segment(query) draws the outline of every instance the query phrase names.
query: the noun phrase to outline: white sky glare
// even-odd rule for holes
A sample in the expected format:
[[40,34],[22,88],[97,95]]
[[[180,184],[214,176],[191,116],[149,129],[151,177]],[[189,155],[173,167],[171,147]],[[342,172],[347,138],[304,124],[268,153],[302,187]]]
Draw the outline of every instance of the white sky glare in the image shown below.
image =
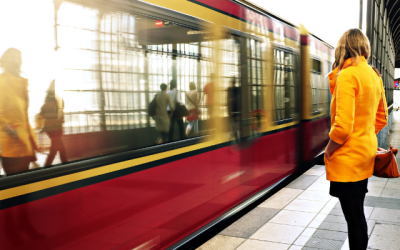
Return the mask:
[[[347,29],[359,27],[359,18],[360,0],[276,0],[247,0],[291,22],[296,25],[303,24],[309,31],[329,44],[335,47],[340,37]],[[367,2],[364,0],[363,7],[365,13]],[[365,20],[365,14],[363,16]]]

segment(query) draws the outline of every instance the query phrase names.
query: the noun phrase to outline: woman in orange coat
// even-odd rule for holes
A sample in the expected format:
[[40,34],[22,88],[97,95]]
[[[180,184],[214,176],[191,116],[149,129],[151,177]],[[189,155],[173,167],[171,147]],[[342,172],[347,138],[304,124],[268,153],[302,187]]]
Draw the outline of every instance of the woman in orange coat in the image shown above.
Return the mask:
[[366,61],[370,54],[370,46],[368,38],[358,29],[351,29],[344,33],[340,39],[335,52],[335,61],[332,67],[333,71],[329,74],[330,90],[332,95],[331,110],[331,123],[330,140],[325,151],[325,162],[327,177],[330,182],[330,194],[339,198],[343,212],[347,222],[350,249],[366,249],[368,244],[367,226],[363,206],[367,188],[368,178],[372,176],[377,147],[377,139],[376,135],[386,124],[385,115],[383,105],[387,106],[381,78]]
[[37,150],[34,133],[29,123],[28,116],[28,108],[29,104],[28,91],[28,81],[20,76],[22,60],[20,51],[11,47],[4,53],[0,59],[0,66],[5,70],[0,76],[0,135],[2,166],[7,175],[28,170],[30,162],[36,161],[35,150]]

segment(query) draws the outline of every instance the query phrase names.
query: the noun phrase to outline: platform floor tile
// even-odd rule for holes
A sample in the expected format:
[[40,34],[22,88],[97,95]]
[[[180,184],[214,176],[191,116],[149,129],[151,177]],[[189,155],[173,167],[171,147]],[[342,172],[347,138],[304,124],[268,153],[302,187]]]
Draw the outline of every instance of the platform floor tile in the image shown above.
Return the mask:
[[270,220],[271,223],[282,224],[296,226],[300,226],[305,227],[315,218],[316,214],[317,213],[311,213],[298,211],[282,210]]
[[288,244],[292,244],[303,231],[305,227],[294,226],[288,225],[284,225],[272,223],[269,222],[262,227],[254,234],[249,238],[253,239],[281,243]]
[[276,209],[257,207],[251,211],[247,214],[235,222],[220,233],[222,235],[237,237],[246,238],[250,237],[252,235],[260,228],[265,224],[281,210]]
[[381,192],[380,197],[389,198],[400,199],[400,194],[399,190],[387,189],[385,189]]
[[380,222],[389,222],[400,223],[400,210],[383,208],[375,208],[370,217],[370,219]]
[[294,200],[289,204],[289,205],[284,208],[288,210],[301,211],[305,212],[318,213],[326,204],[326,202],[317,201],[303,200],[302,200],[298,198]]
[[372,188],[368,187],[368,194],[367,192],[366,196],[373,196],[380,197],[384,189],[382,188]]
[[246,240],[243,244],[238,247],[237,250],[263,250],[268,249],[281,250],[285,250],[289,249],[290,245],[289,244],[285,244],[272,242],[256,240],[253,240],[249,239],[251,240]]
[[367,223],[368,231],[368,235],[371,236],[373,230],[376,224],[376,221],[374,220],[368,220]]
[[317,169],[310,169],[303,174],[308,175],[313,175],[320,176],[324,174],[325,174],[325,168],[319,168]]
[[329,193],[318,191],[308,190],[306,190],[298,196],[298,199],[309,200],[314,201],[318,201],[327,202],[332,198],[329,194]]
[[304,247],[300,246],[293,245],[287,250],[302,250],[303,248]]
[[285,208],[288,204],[292,202],[295,198],[287,197],[282,197],[274,196],[276,197],[272,197],[265,201],[261,204],[258,206],[261,207],[270,208],[281,209]]
[[303,190],[297,189],[287,188],[283,188],[275,194],[265,201],[258,206],[260,207],[282,209],[288,205],[291,202],[299,195],[303,192]]
[[300,235],[293,244],[294,245],[300,246],[304,246],[308,241],[311,237],[312,236],[306,236]]
[[320,176],[312,175],[302,175],[288,185],[287,188],[298,189],[306,190],[304,189],[306,189],[316,181],[319,177]]
[[396,190],[400,190],[400,182],[390,182],[386,183],[385,189]]
[[369,241],[369,248],[376,249],[394,250],[398,250],[400,247],[400,226],[396,225],[376,224],[373,231]]
[[216,250],[232,250],[237,249],[237,247],[243,243],[246,239],[242,238],[232,237],[220,235],[217,235],[208,241],[198,248],[198,250],[211,250],[209,249]]
[[306,189],[309,190],[316,191],[329,193],[330,185],[330,183],[326,181],[324,182],[316,182],[311,185]]
[[387,179],[385,180],[380,181],[374,180],[369,180],[368,183],[368,189],[373,188],[378,188],[382,189],[386,187],[387,185]]

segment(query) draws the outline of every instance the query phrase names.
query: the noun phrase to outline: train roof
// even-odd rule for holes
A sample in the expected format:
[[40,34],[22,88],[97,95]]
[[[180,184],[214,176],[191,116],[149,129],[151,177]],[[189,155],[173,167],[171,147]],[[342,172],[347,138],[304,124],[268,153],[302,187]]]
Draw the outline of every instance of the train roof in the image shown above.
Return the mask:
[[[287,20],[280,16],[256,4],[249,2],[246,0],[230,0],[230,1],[238,4],[250,9],[263,15],[265,15],[277,20],[278,21],[282,22],[284,24],[297,29],[300,29],[300,27]],[[335,47],[326,42],[322,39],[314,34],[310,32],[309,33],[309,34],[323,43],[332,49],[336,48]]]

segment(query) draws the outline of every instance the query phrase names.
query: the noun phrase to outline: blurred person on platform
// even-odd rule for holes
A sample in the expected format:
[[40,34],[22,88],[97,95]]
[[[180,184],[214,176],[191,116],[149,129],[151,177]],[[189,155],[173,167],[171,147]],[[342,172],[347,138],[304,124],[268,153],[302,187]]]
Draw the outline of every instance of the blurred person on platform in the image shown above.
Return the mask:
[[186,117],[187,121],[188,121],[188,125],[186,129],[186,138],[188,138],[190,132],[194,127],[194,132],[197,137],[198,132],[198,128],[199,110],[198,106],[200,101],[199,93],[196,89],[196,85],[193,81],[189,83],[189,88],[190,90],[185,93],[185,101],[186,107],[189,112],[189,116]]
[[174,104],[174,112],[171,112],[171,106],[168,107],[168,109],[172,115],[171,117],[169,135],[169,142],[172,142],[174,138],[175,127],[175,123],[177,123],[178,127],[178,131],[179,139],[180,140],[184,139],[184,130],[183,117],[180,113],[181,109],[180,111],[177,107],[183,105],[181,100],[179,91],[177,88],[177,84],[175,80],[171,80],[170,83],[170,89],[167,93],[171,98],[171,100]]
[[29,170],[30,163],[36,161],[36,152],[38,149],[34,132],[29,122],[28,115],[29,100],[28,91],[28,80],[21,76],[22,55],[20,51],[14,48],[8,48],[0,58],[0,66],[5,70],[0,76],[0,136],[2,165],[4,170],[7,175]]
[[335,53],[335,60],[332,66],[333,71],[329,74],[330,90],[332,95],[331,106],[331,130],[329,134],[330,140],[325,150],[325,162],[327,178],[330,182],[330,194],[339,199],[347,223],[349,244],[351,250],[366,250],[368,243],[368,230],[364,212],[364,201],[367,191],[368,178],[373,174],[378,143],[376,135],[386,124],[384,104],[386,109],[387,107],[383,85],[379,72],[368,65],[367,61],[370,55],[370,44],[368,38],[358,29],[350,29],[343,34],[338,43]]
[[[170,95],[167,94],[167,90],[168,86],[166,84],[162,83],[160,86],[161,92],[154,97],[156,102],[156,112],[154,117],[156,125],[156,130],[161,133],[159,134],[162,135],[158,138],[156,143],[159,144],[167,142],[168,138],[168,134],[170,130],[170,123],[171,117],[174,111],[175,104],[170,96]],[[167,107],[171,108],[170,109],[168,114],[168,112]]]
[[228,114],[230,119],[231,127],[231,135],[234,140],[238,140],[240,137],[240,130],[239,132],[240,126],[240,108],[241,104],[240,100],[240,87],[236,87],[236,79],[237,78],[233,77],[230,82],[231,82],[231,86],[227,89],[227,94]]
[[61,162],[64,163],[68,162],[64,145],[62,141],[63,130],[64,116],[64,101],[62,100],[58,104],[55,93],[55,81],[53,80],[47,92],[43,106],[41,107],[40,114],[43,118],[44,122],[41,132],[45,132],[49,137],[51,141],[50,151],[46,159],[44,166],[51,166],[55,157],[58,151],[60,154]]
[[213,106],[214,102],[215,80],[215,74],[211,73],[213,74],[210,74],[210,82],[209,82],[204,86],[203,91],[202,102],[203,102],[205,98],[205,102],[204,102],[207,109],[209,119],[213,117]]

